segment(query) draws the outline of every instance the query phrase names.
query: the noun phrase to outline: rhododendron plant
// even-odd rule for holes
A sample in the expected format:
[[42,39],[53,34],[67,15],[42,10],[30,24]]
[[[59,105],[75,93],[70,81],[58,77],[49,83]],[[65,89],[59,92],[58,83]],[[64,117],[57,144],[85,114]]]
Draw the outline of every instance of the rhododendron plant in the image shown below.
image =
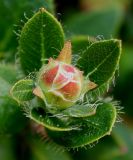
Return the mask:
[[[55,19],[56,18],[43,8],[41,8],[33,17],[26,22],[21,32],[18,49],[20,62],[23,73],[23,79],[15,83],[10,92],[12,96],[22,107],[25,111],[27,116],[34,121],[38,125],[42,127],[44,132],[50,139],[59,144],[69,148],[81,147],[92,143],[106,135],[110,134],[117,117],[117,110],[115,104],[109,99],[101,95],[107,91],[107,87],[111,82],[118,67],[121,53],[121,40],[113,39],[97,41],[95,38],[77,37],[77,39],[73,38],[69,41],[65,40],[63,30],[61,24]],[[79,45],[83,44],[83,51],[79,53]]]

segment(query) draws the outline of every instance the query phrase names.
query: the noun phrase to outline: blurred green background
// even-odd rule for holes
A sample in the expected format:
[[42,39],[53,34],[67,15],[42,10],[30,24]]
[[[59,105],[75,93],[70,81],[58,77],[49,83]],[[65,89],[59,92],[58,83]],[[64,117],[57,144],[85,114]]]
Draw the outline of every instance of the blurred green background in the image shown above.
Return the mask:
[[[31,124],[23,114],[17,107],[15,102],[9,99],[11,97],[4,97],[0,91],[0,160],[133,160],[133,106],[133,0],[0,0],[0,90],[3,82],[2,79],[7,79],[7,88],[11,86],[15,81],[16,78],[14,64],[16,63],[18,40],[21,30],[25,22],[41,7],[45,8],[57,17],[62,24],[66,35],[66,39],[70,39],[78,35],[89,37],[90,36],[94,37],[99,40],[114,38],[122,39],[123,48],[122,49],[122,57],[120,62],[120,66],[111,87],[110,86],[109,95],[113,96],[115,100],[120,102],[119,117],[111,135],[101,139],[99,142],[83,148],[76,150],[65,151],[62,147],[56,145],[51,142],[45,142],[43,134],[40,139],[40,137],[34,134],[33,128],[37,127],[32,125],[32,130],[29,131]],[[79,51],[82,51],[83,48],[79,46]],[[3,129],[7,134],[2,135]],[[13,106],[14,106],[15,113],[11,108]],[[5,125],[9,127],[5,128],[4,129]],[[37,128],[37,130],[41,131]]]

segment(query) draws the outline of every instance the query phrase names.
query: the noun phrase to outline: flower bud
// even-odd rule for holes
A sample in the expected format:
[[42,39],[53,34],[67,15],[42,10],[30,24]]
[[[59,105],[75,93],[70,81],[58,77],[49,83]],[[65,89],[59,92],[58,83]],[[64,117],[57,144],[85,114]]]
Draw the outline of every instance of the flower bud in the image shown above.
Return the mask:
[[61,109],[62,107],[62,109],[70,106],[76,102],[80,96],[82,89],[82,85],[83,77],[82,72],[73,66],[69,64],[67,64],[63,62],[51,59],[49,59],[49,63],[41,69],[39,77],[39,81],[38,83],[45,97],[46,102],[52,106],[54,106]]
[[33,91],[34,94],[44,100],[46,104],[46,106],[53,108],[64,109],[73,105],[76,101],[80,99],[80,96],[84,95],[87,91],[96,87],[95,83],[89,81],[84,79],[83,73],[78,69],[70,64],[71,62],[71,42],[69,41],[65,43],[64,47],[60,53],[56,60],[50,58],[47,65],[44,65],[40,70],[37,82],[38,87]]

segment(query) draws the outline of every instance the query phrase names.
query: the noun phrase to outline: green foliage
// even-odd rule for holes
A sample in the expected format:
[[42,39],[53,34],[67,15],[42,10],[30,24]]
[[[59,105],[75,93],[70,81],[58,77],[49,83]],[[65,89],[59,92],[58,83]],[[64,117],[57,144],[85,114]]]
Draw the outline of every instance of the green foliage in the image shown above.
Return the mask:
[[48,132],[48,133],[54,140],[56,142],[67,147],[73,147],[73,148],[82,146],[93,143],[102,137],[110,134],[112,127],[114,124],[116,117],[116,109],[112,104],[108,104],[104,103],[103,104],[98,106],[97,110],[95,115],[89,116],[83,119],[82,118],[73,120],[74,121],[72,123],[74,127],[74,122],[77,129],[73,127],[73,130],[68,132],[68,131],[60,132],[56,131],[56,132],[49,129]]
[[[82,55],[87,55],[88,53],[88,52],[90,45],[92,45],[94,43],[98,42],[97,39],[93,38],[95,37],[79,36],[76,36],[72,37],[72,42],[73,58],[73,64],[77,65],[78,60],[82,58]],[[98,99],[100,98],[98,97],[100,97],[107,92],[108,88],[107,90],[108,86],[108,83],[106,83],[102,85],[96,89],[95,89],[88,93],[88,95],[90,99],[90,101],[94,101]],[[79,66],[79,68],[81,67],[83,66]]]
[[95,114],[96,113],[96,109],[97,105],[92,105],[92,106],[88,104],[84,105],[80,105],[78,104],[74,106],[67,109],[63,111],[62,112],[60,116],[63,115],[61,116],[65,115],[63,116],[74,117],[81,118],[91,116]]
[[122,22],[123,14],[123,9],[122,11],[121,7],[116,7],[118,8],[103,9],[90,12],[86,13],[87,12],[83,13],[76,14],[64,22],[66,26],[66,34],[68,33],[67,37],[68,36],[77,35],[83,35],[95,36],[101,35],[105,38],[111,38],[111,36],[116,36],[119,28]]
[[[118,68],[120,56],[121,56],[121,42],[117,40],[114,39],[110,40],[98,41],[94,38],[93,37],[81,36],[74,36],[76,37],[72,37],[72,47],[74,55],[73,58],[73,63],[77,65],[87,76],[88,74],[89,79],[93,81],[97,84],[98,84],[98,87],[90,92],[89,93],[88,95],[91,99],[93,101],[97,99],[105,93],[107,92],[108,88],[108,84],[113,77],[115,73],[115,70]],[[110,50],[111,48],[112,47],[112,51]],[[114,46],[115,49],[113,49]],[[95,65],[93,63],[94,61]],[[110,61],[111,58],[111,63]],[[97,65],[96,63],[97,61]],[[108,70],[107,68],[108,66]]]
[[29,101],[30,100],[34,98],[33,92],[34,84],[33,80],[29,79],[24,79],[26,80],[21,80],[17,82],[13,88],[12,87],[11,92],[12,98],[13,96],[15,100],[19,102]]
[[[133,37],[133,0],[83,0],[73,1],[45,0],[0,0],[0,94],[0,160],[15,160],[19,159],[36,160],[106,160],[133,160],[133,154],[132,149],[133,147],[133,107],[133,82],[133,49],[132,45]],[[72,42],[72,65],[82,70],[86,79],[96,83],[97,87],[89,91],[77,101],[74,105],[69,108],[61,110],[53,109],[56,108],[46,104],[38,84],[38,71],[43,65],[47,64],[50,57],[55,59],[60,52],[66,40],[61,25],[53,15],[57,16],[58,20],[63,23],[67,39]],[[118,102],[114,103],[108,96],[112,95],[124,108],[118,107]],[[121,53],[121,42],[117,38],[122,39],[123,48]],[[121,121],[120,116],[124,119],[121,124],[116,122]],[[120,66],[118,64],[121,56]],[[123,111],[125,115],[120,115]],[[68,152],[72,157],[68,156]],[[30,120],[28,122],[27,116]],[[44,7],[44,9],[38,9]]]
[[112,135],[105,138],[100,141],[96,146],[91,149],[89,149],[83,150],[85,149],[80,149],[78,153],[77,151],[77,154],[75,154],[76,159],[78,158],[79,160],[83,158],[81,157],[84,157],[84,160],[92,159],[101,160],[132,160],[133,156],[132,152],[133,142],[133,131],[131,127],[127,126],[123,123],[123,124],[118,123],[114,129],[113,128]]
[[51,129],[49,130],[58,131],[69,131],[73,129],[72,126],[68,126],[66,123],[66,122],[63,121],[57,117],[51,114],[47,114],[43,108],[37,107],[39,108],[35,108],[31,109],[30,113],[28,114],[29,118],[33,119],[35,121],[39,124],[40,124],[45,127]]
[[[47,130],[48,135],[56,142],[67,147],[73,148],[83,146],[94,142],[106,135],[110,134],[113,126],[116,119],[116,109],[114,105],[110,103],[90,104],[88,100],[83,99],[83,102],[77,103],[70,108],[61,111],[57,110],[56,111],[52,111],[49,106],[39,99],[34,105],[34,99],[33,93],[35,80],[27,79],[18,81],[12,88],[11,91],[13,98],[17,100],[21,105],[21,102],[26,101],[33,99],[31,106],[27,106],[27,116],[36,122],[40,125],[44,126]],[[42,8],[27,22],[22,30],[20,39],[19,44],[19,52],[21,65],[25,73],[27,74],[31,72],[38,71],[45,61],[43,61],[51,57],[57,56],[62,48],[64,43],[64,35],[61,26],[53,16],[44,9]],[[119,61],[121,53],[121,42],[115,39],[107,40],[97,41],[93,38],[88,38],[84,36],[79,36],[72,39],[73,50],[74,54],[73,63],[87,75],[86,79],[87,78],[98,85],[97,88],[101,89],[100,88],[103,84],[107,84],[109,80],[113,78],[115,72],[118,66]],[[94,91],[90,91],[90,93]]]
[[95,82],[99,86],[109,81],[110,78],[112,78],[118,65],[121,53],[121,42],[117,40],[111,39],[113,40],[103,40],[105,41],[96,42],[89,46],[88,49],[86,49],[82,55],[80,55],[81,57],[78,62],[77,62],[80,69],[84,71],[85,75],[87,75],[90,79],[91,81]]
[[27,22],[22,30],[19,43],[19,52],[21,64],[24,71],[27,74],[34,71],[39,70],[43,63],[45,63],[47,58],[51,57],[52,55],[56,56],[62,48],[64,43],[64,36],[63,31],[59,22],[49,13],[44,9],[43,8],[38,12]]

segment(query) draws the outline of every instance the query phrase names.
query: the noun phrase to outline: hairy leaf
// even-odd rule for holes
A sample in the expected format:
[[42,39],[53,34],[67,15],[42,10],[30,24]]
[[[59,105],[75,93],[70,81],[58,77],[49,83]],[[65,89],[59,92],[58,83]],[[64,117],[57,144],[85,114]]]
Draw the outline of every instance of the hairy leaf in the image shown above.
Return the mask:
[[30,19],[29,19],[22,30],[19,43],[19,49],[20,61],[23,69],[26,74],[27,74],[34,71],[39,70],[43,63],[45,63],[47,58],[55,56],[59,53],[62,48],[64,44],[64,36],[62,28],[59,22],[48,12],[43,8],[42,8]]
[[84,74],[88,76],[91,81],[96,83],[99,86],[109,81],[113,76],[118,66],[119,61],[121,53],[121,41],[113,39],[109,40],[107,40],[96,42],[89,46],[89,47],[82,55],[78,62],[78,67],[79,65],[80,69],[84,71]]
[[78,123],[76,120],[76,124],[77,122],[79,126],[78,130],[74,130],[67,132],[56,132],[49,129],[47,131],[49,136],[54,139],[54,141],[58,143],[67,147],[78,147],[90,144],[105,136],[105,135],[109,135],[112,129],[112,125],[113,126],[116,119],[116,108],[111,104],[104,103],[97,108],[97,111],[95,115],[87,117],[87,118],[80,119]]
[[34,83],[33,80],[29,79],[24,79],[22,80],[21,80],[16,83],[15,84],[12,88],[11,91],[10,90],[12,96],[16,101],[21,102],[28,101],[34,98],[33,91],[34,87]]
[[[73,38],[72,36],[72,41],[73,57],[73,64],[76,65],[77,65],[78,60],[82,57],[82,55],[86,53],[90,45],[91,45],[96,42],[97,42],[97,39],[93,38],[95,37],[79,36],[74,36]],[[108,84],[105,83],[105,84],[101,86],[96,89],[95,89],[88,93],[88,97],[90,101],[92,101],[96,100],[106,92],[107,92],[107,88]]]
[[92,106],[88,104],[84,105],[85,104],[77,105],[79,104],[76,105],[69,108],[67,108],[67,109],[62,111],[61,114],[59,114],[60,117],[62,115],[72,117],[78,117],[76,118],[81,117],[86,117],[94,115],[96,112],[96,106]]
[[75,128],[71,127],[73,126],[68,126],[67,123],[67,121],[65,122],[57,117],[56,116],[47,114],[44,110],[45,109],[38,107],[40,108],[34,108],[32,109],[30,114],[29,117],[33,120],[37,122],[37,123],[43,125],[41,126],[46,126],[44,127],[51,129],[49,130],[58,131],[69,131]]

